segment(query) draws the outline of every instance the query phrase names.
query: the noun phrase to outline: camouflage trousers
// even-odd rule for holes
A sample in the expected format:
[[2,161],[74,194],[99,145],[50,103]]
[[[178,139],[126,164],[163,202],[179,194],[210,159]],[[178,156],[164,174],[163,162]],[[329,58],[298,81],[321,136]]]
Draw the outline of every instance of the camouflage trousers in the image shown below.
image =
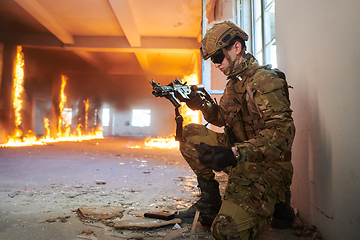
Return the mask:
[[[240,163],[237,167],[228,167],[223,170],[229,176],[223,202],[221,208],[212,225],[211,229],[213,234],[216,239],[236,239],[247,240],[252,239],[262,231],[269,222],[274,210],[275,203],[279,200],[279,196],[273,192],[273,187],[278,193],[288,188],[288,186],[280,186],[275,181],[271,188],[267,180],[267,175],[271,180],[274,174],[275,177],[282,175],[281,169],[270,167],[266,164],[252,163]],[[203,142],[213,146],[227,146],[227,142],[225,134],[215,132],[202,125],[196,124],[190,124],[183,127],[183,142],[181,143],[180,150],[184,158],[197,176],[207,179],[214,179],[215,175],[212,169],[207,168],[200,163],[197,152],[193,145]]]

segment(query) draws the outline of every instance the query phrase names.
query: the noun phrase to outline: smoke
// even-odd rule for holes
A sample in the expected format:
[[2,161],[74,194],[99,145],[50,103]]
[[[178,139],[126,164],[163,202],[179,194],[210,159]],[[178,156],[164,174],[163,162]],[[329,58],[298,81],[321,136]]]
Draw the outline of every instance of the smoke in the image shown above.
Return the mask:
[[[85,110],[83,101],[89,99],[88,122],[94,122],[95,114],[95,110],[101,109],[105,104],[110,106],[118,112],[128,112],[135,108],[143,108],[152,109],[156,116],[152,121],[156,124],[159,129],[165,133],[174,132],[174,112],[173,107],[167,99],[162,99],[156,98],[152,95],[151,78],[163,85],[172,82],[177,77],[181,80],[182,76],[147,76],[141,71],[137,74],[108,74],[101,69],[95,68],[87,63],[82,59],[71,51],[57,50],[49,50],[29,48],[23,47],[25,59],[25,73],[26,95],[29,96],[28,102],[31,102],[31,98],[40,99],[46,102],[51,102],[54,90],[52,84],[54,80],[62,75],[67,76],[68,80],[65,89],[65,94],[67,98],[65,108],[78,109],[78,115],[73,117],[75,123],[84,121]],[[166,124],[162,124],[165,120]],[[128,119],[123,122],[129,121]]]

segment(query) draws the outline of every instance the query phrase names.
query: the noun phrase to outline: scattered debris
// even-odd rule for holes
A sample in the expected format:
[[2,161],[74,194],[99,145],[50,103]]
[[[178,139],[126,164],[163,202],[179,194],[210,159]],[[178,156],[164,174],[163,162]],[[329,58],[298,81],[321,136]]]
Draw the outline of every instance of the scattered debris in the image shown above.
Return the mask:
[[90,234],[94,234],[95,233],[93,229],[89,228],[85,229],[84,229],[81,234],[90,235]]
[[97,240],[97,239],[96,235],[97,236],[96,232],[93,229],[89,228],[85,228],[87,229],[83,229],[81,234],[83,235],[79,235],[76,237],[80,239],[93,240]]
[[69,193],[68,196],[70,198],[74,198],[83,194],[78,193]]
[[139,240],[143,240],[143,238],[141,237],[124,237],[116,235],[111,234],[107,235],[110,236],[122,239],[128,239],[126,240],[130,239]]
[[90,240],[97,240],[97,238],[93,236],[85,237],[81,236],[77,236],[77,238],[81,239]]
[[153,218],[165,220],[169,220],[174,219],[175,216],[174,213],[160,212],[156,211],[158,212],[146,212],[144,215],[144,217],[151,218]]
[[70,216],[63,216],[65,217],[50,218],[43,220],[38,221],[41,222],[49,222],[51,223],[59,221],[59,222],[66,223],[68,218],[70,218]]
[[88,224],[88,226],[92,227],[101,228],[99,229],[109,230],[107,228],[99,225],[92,224]]
[[19,195],[20,193],[20,191],[15,191],[17,192],[9,193],[8,195],[9,197],[14,198],[14,197]]
[[106,183],[106,181],[102,180],[97,180],[94,182],[98,185],[105,185]]
[[172,230],[176,230],[181,228],[181,227],[178,223],[176,224],[175,224],[173,228],[172,229]]
[[[182,220],[165,221],[159,218],[153,219],[144,218],[144,212],[155,212],[168,213],[187,208],[193,204],[198,194],[196,178],[192,171],[188,176],[185,170],[169,175],[163,174],[160,170],[173,168],[177,166],[182,169],[182,161],[170,161],[154,168],[152,161],[143,161],[139,158],[129,162],[115,162],[116,165],[131,165],[135,169],[140,163],[142,167],[135,179],[126,170],[120,177],[123,181],[115,187],[109,186],[105,180],[94,180],[103,177],[94,175],[88,182],[84,180],[80,183],[78,179],[71,183],[53,183],[40,189],[36,186],[18,191],[16,189],[0,190],[6,205],[10,204],[16,208],[20,205],[31,205],[29,206],[21,206],[24,212],[33,207],[41,206],[35,213],[47,218],[39,222],[56,223],[47,225],[45,229],[49,232],[51,228],[57,228],[62,224],[56,222],[68,222],[66,228],[75,227],[77,232],[72,238],[89,240],[106,239],[133,239],[137,240],[154,239],[174,240],[179,239],[213,239],[209,228],[204,228],[196,218],[192,224],[180,224]],[[284,231],[288,237],[283,239],[291,239],[322,240],[321,235],[315,227],[298,222],[292,230]],[[228,175],[216,173],[216,177],[221,185],[220,190],[224,193]],[[66,219],[71,216],[64,216],[63,211],[71,210],[77,214],[82,224],[76,219]],[[266,236],[270,231],[274,236],[283,234],[270,228],[263,232]],[[158,186],[157,178],[167,184]],[[9,216],[14,213],[7,210],[3,212]],[[117,182],[106,177],[109,184]],[[24,218],[24,228],[28,227]],[[261,239],[278,239],[265,237]],[[125,154],[116,156],[123,158]],[[42,228],[47,224],[39,224]],[[171,179],[164,182],[163,179]],[[149,179],[150,174],[153,178]],[[21,218],[18,222],[22,222]]]
[[177,229],[173,231],[166,235],[167,236],[163,239],[166,240],[170,240],[175,238],[183,234],[188,231],[188,228],[181,228]]
[[122,220],[114,222],[114,223],[113,227],[117,229],[129,229],[148,228],[154,228],[163,226],[170,225],[178,223],[178,224],[181,223],[181,219],[176,218],[168,221],[164,220],[154,219],[142,217],[137,218],[128,220]]
[[313,237],[310,239],[315,240],[322,240],[321,234],[317,231],[316,226],[312,226],[308,225],[303,222],[298,223],[296,222],[295,222],[292,228],[292,229],[296,231],[293,234],[300,237]]
[[64,217],[57,217],[56,219],[63,223],[66,223],[67,222],[67,218],[70,218],[70,216],[66,216]]
[[56,218],[50,218],[43,221],[50,222],[56,222],[57,221]]
[[107,219],[113,219],[118,217],[120,218],[122,217],[125,210],[123,207],[90,207],[80,206],[75,212],[77,213],[79,218],[85,221],[86,220],[92,220],[97,221]]
[[137,190],[131,189],[128,191],[134,193],[139,193],[141,191]]

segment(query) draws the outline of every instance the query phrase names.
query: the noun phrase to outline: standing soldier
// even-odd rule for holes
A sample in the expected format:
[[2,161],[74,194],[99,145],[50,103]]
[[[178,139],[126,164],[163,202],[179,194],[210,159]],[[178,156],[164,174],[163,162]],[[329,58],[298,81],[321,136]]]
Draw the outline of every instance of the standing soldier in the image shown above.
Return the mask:
[[[260,66],[255,58],[249,53],[245,53],[248,36],[244,31],[231,22],[226,21],[214,25],[206,34],[202,40],[200,49],[203,60],[210,58],[216,67],[227,76],[228,81],[223,94],[218,105],[197,96],[191,98],[186,104],[193,110],[201,110],[205,119],[210,123],[220,127],[225,127],[225,133],[218,133],[210,130],[203,125],[191,124],[184,126],[183,133],[183,141],[180,148],[181,153],[196,175],[201,192],[201,198],[187,210],[177,212],[177,216],[186,221],[193,220],[196,211],[200,211],[200,222],[205,226],[210,226],[215,239],[253,239],[271,221],[273,228],[290,228],[294,221],[294,212],[290,205],[290,186],[292,181],[293,169],[291,161],[291,149],[294,138],[295,130],[288,94],[288,89],[284,74],[277,70],[272,70],[270,65]],[[215,175],[213,171],[225,171],[229,175],[223,202],[219,190],[219,183],[214,179]]]

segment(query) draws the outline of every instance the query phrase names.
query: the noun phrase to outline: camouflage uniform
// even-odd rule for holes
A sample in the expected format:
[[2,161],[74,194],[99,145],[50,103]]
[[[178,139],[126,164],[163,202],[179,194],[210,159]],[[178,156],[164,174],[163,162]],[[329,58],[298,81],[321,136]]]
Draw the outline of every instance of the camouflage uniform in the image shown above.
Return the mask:
[[[275,202],[285,201],[285,192],[291,185],[293,170],[291,160],[291,147],[294,139],[295,129],[291,114],[290,103],[286,95],[287,87],[285,80],[278,77],[277,73],[268,66],[259,66],[255,58],[249,52],[240,63],[229,73],[226,87],[217,107],[208,102],[201,109],[206,120],[217,126],[224,126],[223,118],[232,129],[236,137],[235,147],[239,154],[236,167],[228,167],[223,170],[229,176],[224,198],[221,208],[212,225],[213,236],[217,239],[253,239],[269,221],[274,211]],[[202,165],[198,159],[198,154],[193,145],[202,142],[215,146],[228,146],[228,141],[225,133],[217,133],[208,129],[204,126],[196,124],[189,124],[184,127],[183,134],[184,141],[180,148],[182,154],[197,176],[207,179],[214,179],[214,174],[212,170]]]

